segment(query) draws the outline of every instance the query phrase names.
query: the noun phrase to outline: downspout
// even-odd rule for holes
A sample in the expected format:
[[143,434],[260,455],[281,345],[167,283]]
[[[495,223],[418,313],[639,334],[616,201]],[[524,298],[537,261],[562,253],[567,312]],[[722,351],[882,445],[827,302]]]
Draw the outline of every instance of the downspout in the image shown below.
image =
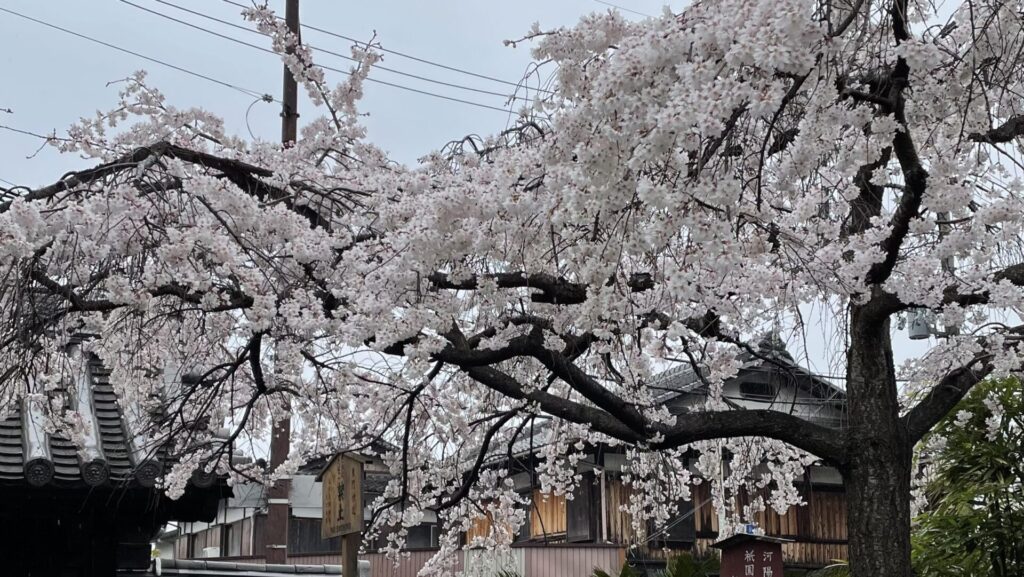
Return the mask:
[[608,518],[606,504],[606,489],[605,470],[603,467],[599,470],[600,478],[600,497],[601,519],[601,540],[604,544],[608,542],[608,533],[607,522]]
[[[249,546],[250,544],[249,555],[251,556],[255,556],[255,542],[254,538],[255,534],[255,509],[254,507],[253,514],[249,519],[250,529],[250,533]],[[245,509],[243,509],[243,518],[245,515]]]

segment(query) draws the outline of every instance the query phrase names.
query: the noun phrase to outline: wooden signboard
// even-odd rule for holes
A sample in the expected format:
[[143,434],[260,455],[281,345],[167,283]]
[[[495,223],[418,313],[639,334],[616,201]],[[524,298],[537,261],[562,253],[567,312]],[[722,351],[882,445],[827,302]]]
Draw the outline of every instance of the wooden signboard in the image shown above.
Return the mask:
[[756,535],[738,534],[712,545],[722,551],[720,571],[721,577],[783,577],[782,543],[789,542],[789,540]]
[[358,460],[346,455],[338,455],[328,465],[322,475],[322,494],[323,516],[321,527],[321,534],[324,539],[361,532],[363,528],[363,513],[362,482],[363,478],[362,463]]

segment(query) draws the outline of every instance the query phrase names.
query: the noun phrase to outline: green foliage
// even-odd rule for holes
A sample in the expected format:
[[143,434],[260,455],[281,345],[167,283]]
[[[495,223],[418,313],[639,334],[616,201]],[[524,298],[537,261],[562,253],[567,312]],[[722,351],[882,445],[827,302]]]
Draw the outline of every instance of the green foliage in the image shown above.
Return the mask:
[[720,563],[718,559],[714,557],[709,557],[701,559],[696,558],[689,554],[685,553],[672,558],[667,562],[665,570],[659,573],[659,577],[707,577],[711,575],[717,575]]
[[[1002,577],[1024,574],[1024,468],[1024,398],[1019,380],[1009,380],[980,383],[935,429],[932,440],[946,439],[937,454],[930,455],[937,474],[926,488],[929,507],[915,519],[913,539],[913,559],[915,570],[920,577],[939,577],[971,575]],[[998,400],[1003,412],[996,429],[991,431],[987,421],[993,414],[984,401],[990,397]]]
[[804,577],[850,577],[849,565],[845,562],[839,562],[807,573]]
[[[617,576],[618,577],[640,577],[640,574],[632,567],[628,563],[624,563]],[[593,577],[614,577],[602,569],[595,568],[593,573]]]

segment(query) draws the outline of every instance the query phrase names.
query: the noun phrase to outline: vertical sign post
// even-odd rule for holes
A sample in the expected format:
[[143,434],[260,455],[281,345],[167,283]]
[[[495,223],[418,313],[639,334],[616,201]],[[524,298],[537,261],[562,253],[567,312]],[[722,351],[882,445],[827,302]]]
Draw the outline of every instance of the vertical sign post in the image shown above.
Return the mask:
[[711,545],[721,550],[721,560],[720,577],[783,577],[782,543],[789,542],[790,540],[751,534],[738,534]]
[[358,575],[358,552],[363,526],[363,502],[362,493],[363,465],[361,461],[349,455],[341,454],[332,459],[321,474],[323,513],[321,536],[325,538],[340,536],[342,540],[342,573],[344,577],[353,577]]

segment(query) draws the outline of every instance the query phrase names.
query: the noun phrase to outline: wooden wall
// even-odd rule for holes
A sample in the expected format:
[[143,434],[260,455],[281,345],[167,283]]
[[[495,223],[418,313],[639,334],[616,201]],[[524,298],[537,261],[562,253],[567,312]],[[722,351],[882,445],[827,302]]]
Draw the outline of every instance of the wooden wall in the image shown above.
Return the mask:
[[[600,568],[613,575],[617,574],[625,559],[625,548],[615,546],[571,545],[549,545],[545,546],[514,547],[505,552],[477,550],[461,551],[457,569],[464,571],[467,577],[493,577],[504,568],[524,577],[591,577],[595,568]],[[371,554],[360,557],[371,562],[371,577],[414,577],[429,559],[434,555],[434,551],[415,551],[409,557],[396,566],[382,554]]]
[[524,566],[523,577],[590,577],[596,567],[612,575],[617,575],[623,564],[625,557],[625,549],[620,547],[568,545],[564,546],[556,546],[524,548]]
[[466,543],[470,543],[477,538],[485,538],[489,536],[491,529],[492,521],[489,515],[486,515],[481,517],[476,518],[468,531],[466,531],[465,540]]
[[[818,489],[805,485],[801,494],[808,505],[791,507],[781,516],[769,507],[767,511],[755,515],[755,521],[769,535],[789,538],[795,541],[783,547],[786,564],[801,566],[820,566],[829,564],[838,559],[847,559],[846,506],[844,493],[836,488]],[[678,554],[684,550],[658,548],[646,545],[645,527],[638,534],[634,532],[629,515],[619,508],[629,502],[630,489],[617,479],[610,476],[606,481],[606,510],[609,540],[622,545],[640,544],[633,551],[638,557],[652,559],[666,559]],[[710,498],[710,487],[706,482],[692,487],[691,497],[695,507],[694,518],[696,541],[693,547],[685,550],[701,556],[717,554],[710,546],[718,537],[718,517]],[[740,506],[749,501],[749,495],[739,498]],[[768,495],[766,490],[762,496],[767,499]]]
[[[646,527],[634,532],[629,515],[619,508],[629,502],[630,490],[614,474],[606,478],[605,510],[607,539],[614,545],[603,546],[590,543],[564,546],[567,528],[566,501],[564,497],[544,495],[535,489],[529,519],[530,538],[542,541],[547,534],[547,545],[523,544],[513,549],[521,551],[524,576],[547,575],[539,572],[541,566],[557,566],[571,572],[583,564],[610,563],[612,558],[621,559],[626,547],[637,545],[630,550],[630,557],[655,560],[666,559],[683,552],[705,555],[718,554],[710,545],[718,539],[718,517],[710,500],[710,487],[706,482],[692,487],[693,517],[695,543],[683,549],[667,549],[647,542]],[[839,487],[816,487],[805,484],[801,492],[807,506],[792,507],[781,515],[770,509],[755,516],[755,520],[768,535],[786,537],[795,541],[783,547],[785,562],[791,566],[823,566],[848,557],[846,543],[846,512],[845,495]],[[389,575],[404,577],[407,566],[421,565],[433,555],[433,551],[411,551],[410,557],[397,571],[380,555],[367,555],[377,565],[387,565],[389,569],[374,569],[374,577]],[[262,516],[255,519],[255,551],[250,547],[251,519],[241,523],[243,556],[259,556],[262,552]],[[201,557],[202,547],[219,546],[220,530],[216,529],[196,534],[195,555]],[[292,555],[296,562],[314,564],[333,563],[340,558],[329,550],[317,555]],[[490,519],[482,518],[467,533],[467,543],[477,536],[486,536],[490,529]],[[176,544],[175,551],[179,558],[184,558],[188,536],[182,536]],[[753,496],[741,495],[738,500],[741,506]],[[598,525],[597,541],[603,533]],[[471,556],[479,557],[481,552],[470,552]],[[596,506],[598,523],[602,515]],[[595,491],[595,498],[600,499],[599,491]],[[761,496],[767,498],[767,490]]]
[[[538,489],[533,491],[529,517],[529,534],[531,539],[545,539],[564,540],[567,529],[566,500],[564,496],[546,495]],[[476,519],[471,527],[466,533],[466,543],[471,543],[474,538],[488,536],[490,532],[492,521],[488,515]]]
[[564,536],[567,530],[566,501],[565,497],[552,494],[544,495],[538,488],[533,491],[533,504],[530,517],[530,538]]
[[[370,564],[370,577],[416,577],[425,564],[433,557],[436,551],[415,551],[409,553],[408,557],[401,561],[397,566],[383,554],[377,553],[359,556],[361,560],[368,560]],[[463,558],[464,552],[458,552],[456,571],[460,571],[464,569]],[[340,554],[338,558],[340,564]]]
[[620,510],[620,506],[628,504],[631,491],[620,479],[609,477],[606,481],[605,512],[608,524],[607,537],[610,542],[622,544],[629,544],[636,541],[637,537],[631,525],[631,517],[624,511]]
[[482,549],[468,549],[463,552],[463,563],[464,577],[495,577],[503,572],[523,576],[527,575],[525,567],[525,549],[510,549],[503,551],[495,550],[489,551]]
[[245,518],[240,523],[242,534],[241,555],[254,555],[252,538],[253,524],[254,523],[253,518]]

